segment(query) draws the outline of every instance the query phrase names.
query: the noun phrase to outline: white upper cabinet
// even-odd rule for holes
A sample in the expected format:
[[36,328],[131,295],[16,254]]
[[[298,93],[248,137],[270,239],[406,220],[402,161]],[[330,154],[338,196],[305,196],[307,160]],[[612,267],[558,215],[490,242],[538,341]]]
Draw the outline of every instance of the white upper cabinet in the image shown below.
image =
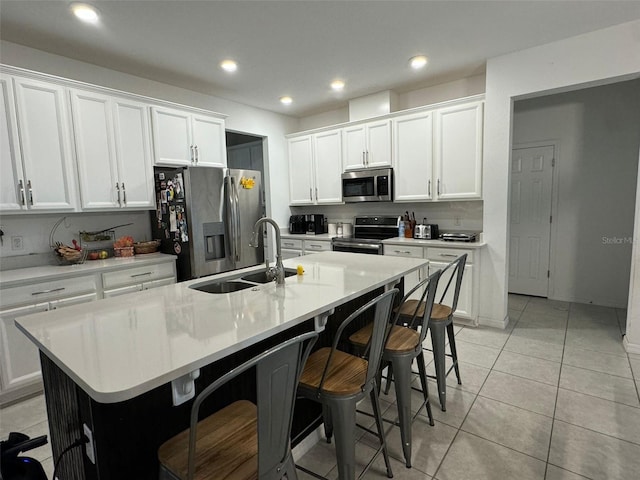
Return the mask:
[[342,139],[341,130],[334,130],[320,133],[314,135],[314,144],[315,154],[314,158],[315,168],[315,199],[317,204],[336,203],[342,203],[341,175],[342,173]]
[[65,211],[77,209],[77,190],[74,167],[71,151],[71,136],[65,88],[56,84],[14,76],[14,85],[17,110],[18,128],[22,157],[25,203],[25,207],[30,210],[56,210]]
[[200,166],[223,167],[227,167],[226,154],[225,127],[224,120],[214,117],[202,115],[193,115],[192,121],[194,152],[196,165]]
[[395,186],[394,201],[417,201],[432,200],[434,191],[433,180],[433,112],[429,111],[400,117],[393,119],[394,151],[394,182]]
[[12,83],[10,77],[0,74],[0,193],[0,210],[4,212],[11,211],[18,211],[26,209],[25,183],[22,171],[21,156],[18,137]]
[[295,205],[308,205],[314,203],[313,194],[313,141],[311,136],[296,137],[288,140],[289,161],[289,166],[290,204]]
[[482,100],[436,110],[436,124],[435,157],[437,182],[436,189],[437,198],[441,200],[472,199],[480,199],[482,195],[481,189],[482,173],[483,104]]
[[147,107],[134,101],[108,96],[93,92],[71,90],[72,111],[82,202],[83,209],[153,209],[155,204],[148,114]]
[[173,109],[162,107],[152,107],[152,118],[154,149],[154,161],[155,165],[178,166],[199,166],[226,167],[226,157],[225,120],[217,117],[194,113],[184,110]]
[[343,142],[343,154],[344,170],[360,169],[365,168],[375,168],[391,166],[391,120],[385,119],[346,127],[342,129]]
[[289,148],[290,204],[295,205],[330,204],[342,204],[341,178],[342,170],[342,129],[336,129],[315,134],[302,136],[288,139]]

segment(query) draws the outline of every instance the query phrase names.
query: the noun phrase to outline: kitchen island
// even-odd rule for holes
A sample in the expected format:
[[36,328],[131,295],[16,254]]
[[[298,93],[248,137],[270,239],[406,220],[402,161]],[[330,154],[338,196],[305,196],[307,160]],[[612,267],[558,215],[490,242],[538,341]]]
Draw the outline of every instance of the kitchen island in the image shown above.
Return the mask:
[[[210,294],[190,288],[213,280],[209,277],[85,305],[23,317],[16,324],[40,349],[54,457],[81,435],[84,423],[91,432],[95,445],[95,463],[77,449],[65,460],[64,479],[131,479],[157,478],[156,450],[160,443],[187,427],[190,402],[173,406],[172,382],[199,370],[200,375],[194,384],[197,392],[223,373],[261,350],[302,332],[321,328],[328,315],[327,336],[331,336],[337,323],[365,301],[425,264],[425,260],[331,252],[324,252],[285,261],[285,267],[303,266],[305,274],[288,277],[282,287],[272,282],[227,294]],[[214,398],[209,410],[213,411],[238,396],[252,397],[250,382],[240,382]],[[236,278],[263,268],[253,267],[216,276],[215,280]]]

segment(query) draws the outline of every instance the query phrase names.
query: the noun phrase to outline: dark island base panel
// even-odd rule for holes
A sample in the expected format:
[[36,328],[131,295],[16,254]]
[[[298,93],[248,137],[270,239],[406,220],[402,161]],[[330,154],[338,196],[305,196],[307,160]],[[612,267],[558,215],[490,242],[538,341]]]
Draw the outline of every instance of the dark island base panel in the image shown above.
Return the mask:
[[[41,359],[53,456],[56,460],[61,452],[83,434],[83,424],[87,424],[93,433],[96,450],[96,465],[92,463],[84,453],[84,448],[77,448],[67,453],[59,469],[59,479],[68,480],[156,480],[158,476],[157,450],[162,443],[188,427],[191,401],[177,407],[173,407],[170,383],[127,401],[105,405],[94,401],[45,355],[41,353]],[[197,393],[229,370],[262,351],[287,339],[313,329],[313,321],[311,320],[201,369],[201,376],[195,381]],[[249,371],[214,394],[201,408],[201,418],[218,410],[238,399],[249,399],[255,401],[255,383],[252,379],[253,372]],[[292,431],[293,447],[321,423],[321,408],[317,403],[301,399],[296,404]],[[351,313],[381,292],[381,288],[335,309],[315,347],[329,346],[340,323]],[[351,326],[355,332],[371,319],[362,319]]]

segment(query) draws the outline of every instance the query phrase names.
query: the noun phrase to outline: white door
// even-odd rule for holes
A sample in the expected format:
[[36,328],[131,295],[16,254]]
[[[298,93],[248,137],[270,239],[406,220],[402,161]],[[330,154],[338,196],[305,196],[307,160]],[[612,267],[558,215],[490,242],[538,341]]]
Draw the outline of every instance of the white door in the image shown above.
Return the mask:
[[393,121],[395,162],[394,175],[395,188],[394,195],[394,201],[419,201],[432,199],[433,146],[432,131],[432,112],[425,112],[395,119]]
[[511,166],[509,266],[509,292],[544,297],[548,296],[549,280],[550,227],[551,217],[554,148],[550,146],[539,147],[515,149],[512,151]]
[[77,156],[82,207],[88,209],[112,209],[119,208],[122,202],[120,188],[118,181],[116,157],[110,98],[97,93],[72,90],[71,94],[72,116]]
[[155,196],[149,120],[148,107],[142,103],[121,99],[114,99],[113,104],[116,152],[122,199],[122,207],[129,208],[153,208],[155,204]]
[[40,378],[40,361],[37,347],[15,326],[14,319],[30,314],[47,311],[49,303],[36,304],[3,311],[0,315],[0,330],[1,354],[0,371],[2,383],[2,390],[12,389],[37,382]]
[[153,141],[154,149],[154,163],[157,165],[180,166],[187,166],[192,164],[194,152],[192,143],[191,124],[191,116],[186,112],[178,110],[168,109],[154,107],[151,109],[152,115]]
[[14,77],[14,83],[18,117],[19,133],[26,185],[26,200],[31,210],[73,210],[76,206],[76,190],[77,186],[71,153],[70,123],[68,116],[68,109],[64,87],[49,83],[24,78]]
[[10,77],[0,74],[0,211],[18,211],[26,209],[26,203],[24,189],[24,178],[22,173],[21,156],[19,147],[13,91]]
[[366,167],[371,168],[386,167],[391,166],[391,156],[392,152],[391,143],[391,120],[384,120],[367,124],[367,145],[365,157],[366,161]]
[[436,113],[436,138],[435,142],[436,182],[436,190],[437,198],[441,200],[456,199],[481,199],[482,148],[483,128],[483,102],[474,102],[473,103],[440,109]]
[[195,164],[199,166],[223,167],[227,167],[225,132],[224,120],[218,118],[201,115],[193,115],[193,124],[192,122]]
[[288,143],[289,156],[290,196],[290,204],[297,205],[313,204],[313,188],[312,184],[313,168],[312,137],[310,136],[291,138]]
[[327,203],[342,203],[341,179],[342,169],[342,153],[341,130],[332,131],[319,133],[314,136],[315,156],[315,199],[318,204]]
[[347,127],[343,129],[342,137],[343,147],[343,166],[344,170],[364,168],[366,159],[365,160],[366,150],[366,129],[364,125],[357,125],[355,126]]

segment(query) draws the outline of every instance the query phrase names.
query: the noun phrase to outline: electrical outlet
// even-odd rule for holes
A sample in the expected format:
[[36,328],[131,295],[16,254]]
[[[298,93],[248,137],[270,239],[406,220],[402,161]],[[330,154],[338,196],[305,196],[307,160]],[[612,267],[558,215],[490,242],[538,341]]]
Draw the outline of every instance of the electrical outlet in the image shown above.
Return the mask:
[[11,236],[11,250],[23,250],[24,246],[23,245],[23,237],[18,235],[13,235],[15,236]]
[[92,432],[89,427],[85,424],[83,424],[84,435],[85,434],[89,440],[85,445],[86,454],[90,461],[95,465],[95,450]]

